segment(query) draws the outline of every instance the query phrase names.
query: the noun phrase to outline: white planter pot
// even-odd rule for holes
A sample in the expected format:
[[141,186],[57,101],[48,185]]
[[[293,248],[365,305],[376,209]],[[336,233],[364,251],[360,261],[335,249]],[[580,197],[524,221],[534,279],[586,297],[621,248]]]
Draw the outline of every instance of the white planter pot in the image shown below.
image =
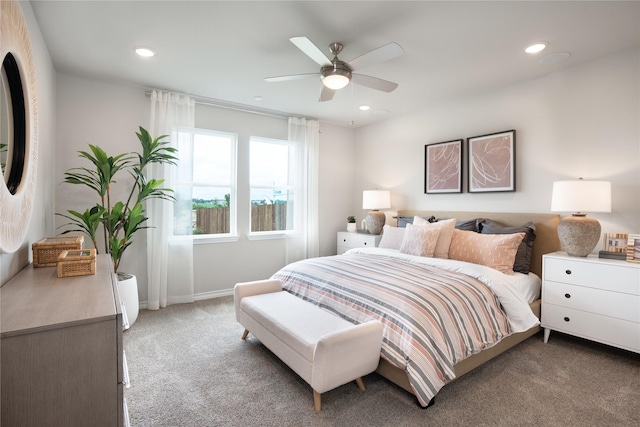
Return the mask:
[[139,309],[139,304],[137,282],[136,276],[125,273],[118,273],[118,290],[120,299],[124,305],[129,326],[132,326],[138,317]]
[[357,227],[356,223],[347,223],[347,231],[350,232],[357,232]]

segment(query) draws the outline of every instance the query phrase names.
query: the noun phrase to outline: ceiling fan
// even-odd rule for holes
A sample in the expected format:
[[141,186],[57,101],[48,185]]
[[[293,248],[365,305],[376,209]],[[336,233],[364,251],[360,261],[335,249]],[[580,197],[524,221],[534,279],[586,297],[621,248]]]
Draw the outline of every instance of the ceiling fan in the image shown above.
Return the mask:
[[[354,73],[355,70],[386,61],[400,56],[405,52],[399,44],[392,42],[364,54],[348,62],[341,61],[338,57],[344,46],[338,42],[330,43],[329,48],[334,60],[329,59],[317,46],[306,37],[293,37],[289,40],[309,57],[321,66],[319,75],[323,83],[323,87],[319,101],[324,102],[332,99],[336,91],[345,87],[352,81],[363,86],[386,92],[390,92],[396,89],[399,84],[371,76]],[[307,73],[264,78],[268,82],[280,82],[318,76],[318,73]]]

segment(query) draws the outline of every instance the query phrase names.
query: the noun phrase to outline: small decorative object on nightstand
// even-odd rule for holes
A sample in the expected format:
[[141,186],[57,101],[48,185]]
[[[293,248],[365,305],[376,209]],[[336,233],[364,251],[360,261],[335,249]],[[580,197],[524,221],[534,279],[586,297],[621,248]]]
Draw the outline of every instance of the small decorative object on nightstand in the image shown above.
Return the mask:
[[365,233],[337,232],[337,254],[340,255],[352,248],[371,247],[377,247],[381,239],[381,235],[373,235]]
[[640,265],[617,260],[599,258],[593,255],[582,258],[571,257],[562,251],[543,255],[542,313],[540,325],[544,328],[544,343],[548,341],[551,329],[640,353],[640,274]]
[[348,216],[347,219],[347,231],[350,232],[357,232],[356,220],[354,216]]

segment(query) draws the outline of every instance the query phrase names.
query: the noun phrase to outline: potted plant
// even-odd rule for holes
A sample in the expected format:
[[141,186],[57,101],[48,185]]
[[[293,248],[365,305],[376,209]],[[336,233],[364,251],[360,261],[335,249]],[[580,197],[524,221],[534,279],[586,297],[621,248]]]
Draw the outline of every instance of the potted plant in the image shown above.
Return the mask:
[[[141,127],[136,134],[141,145],[141,151],[110,156],[100,147],[89,144],[90,151],[79,151],[79,157],[87,160],[92,164],[92,168],[84,167],[69,169],[65,174],[64,182],[70,184],[85,185],[98,195],[96,204],[88,208],[83,212],[68,210],[66,214],[56,214],[71,221],[62,227],[69,227],[61,233],[80,232],[87,234],[96,250],[99,254],[98,235],[101,228],[104,245],[104,252],[111,255],[114,270],[118,275],[120,295],[123,300],[129,295],[136,303],[124,301],[130,324],[134,323],[138,313],[138,303],[137,284],[134,276],[132,284],[129,276],[119,271],[120,263],[127,248],[131,245],[133,236],[138,230],[149,228],[144,226],[147,219],[143,202],[148,199],[157,198],[173,201],[172,189],[162,187],[164,180],[148,179],[145,174],[146,167],[152,163],[176,165],[176,149],[169,146],[169,142],[163,140],[169,136],[164,135],[154,139],[145,128]],[[112,185],[123,172],[128,172],[134,180],[125,193],[129,195],[123,200],[112,200]],[[127,289],[120,289],[124,282],[129,284]],[[122,179],[121,183],[128,182]]]
[[356,221],[354,216],[348,216],[347,219],[347,231],[350,232],[356,232],[357,230]]

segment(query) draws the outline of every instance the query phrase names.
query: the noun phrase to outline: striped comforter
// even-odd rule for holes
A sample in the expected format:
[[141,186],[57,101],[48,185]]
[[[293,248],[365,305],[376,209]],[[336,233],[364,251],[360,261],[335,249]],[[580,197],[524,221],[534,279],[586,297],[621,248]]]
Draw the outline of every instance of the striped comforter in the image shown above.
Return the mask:
[[285,290],[335,313],[356,324],[377,318],[384,326],[382,357],[407,372],[410,383],[421,405],[426,406],[444,384],[455,378],[453,365],[465,358],[495,344],[510,333],[509,322],[497,298],[488,286],[476,279],[460,273],[398,259],[367,254],[353,254],[346,256],[313,258],[293,263],[280,270],[273,277],[281,280]]

